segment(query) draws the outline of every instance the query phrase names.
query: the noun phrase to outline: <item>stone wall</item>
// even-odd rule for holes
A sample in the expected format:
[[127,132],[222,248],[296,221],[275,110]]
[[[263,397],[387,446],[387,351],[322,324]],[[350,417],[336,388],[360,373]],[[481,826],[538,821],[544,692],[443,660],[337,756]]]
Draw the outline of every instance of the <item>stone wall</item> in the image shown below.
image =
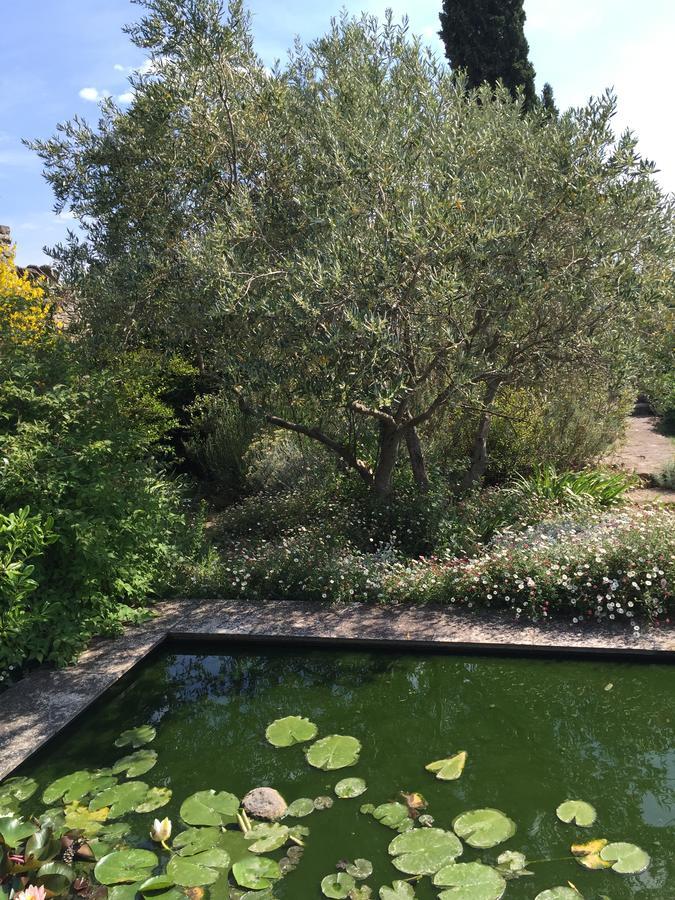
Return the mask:
[[[30,277],[45,277],[51,280],[55,280],[55,275],[52,267],[48,265],[29,265],[25,267],[17,267],[17,271],[22,275],[26,274]],[[0,225],[0,255],[5,255],[10,249],[12,245],[10,226],[5,225]]]

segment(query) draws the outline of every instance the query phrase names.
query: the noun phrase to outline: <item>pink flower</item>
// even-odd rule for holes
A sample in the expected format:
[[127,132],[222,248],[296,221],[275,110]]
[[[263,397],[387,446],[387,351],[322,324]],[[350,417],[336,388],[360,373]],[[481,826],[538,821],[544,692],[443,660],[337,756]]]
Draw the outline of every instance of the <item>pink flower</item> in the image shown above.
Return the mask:
[[46,900],[46,894],[44,886],[29,886],[23,891],[15,895],[14,900]]

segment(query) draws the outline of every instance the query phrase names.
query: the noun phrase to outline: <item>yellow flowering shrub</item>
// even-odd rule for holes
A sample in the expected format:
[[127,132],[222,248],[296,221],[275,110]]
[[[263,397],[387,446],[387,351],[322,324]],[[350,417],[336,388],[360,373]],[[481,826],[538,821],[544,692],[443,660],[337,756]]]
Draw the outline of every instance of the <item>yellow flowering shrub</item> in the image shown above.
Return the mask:
[[19,343],[28,343],[34,340],[44,331],[49,319],[50,305],[45,298],[45,291],[40,283],[44,279],[31,279],[26,274],[20,275],[15,266],[15,247],[0,254],[0,337]]

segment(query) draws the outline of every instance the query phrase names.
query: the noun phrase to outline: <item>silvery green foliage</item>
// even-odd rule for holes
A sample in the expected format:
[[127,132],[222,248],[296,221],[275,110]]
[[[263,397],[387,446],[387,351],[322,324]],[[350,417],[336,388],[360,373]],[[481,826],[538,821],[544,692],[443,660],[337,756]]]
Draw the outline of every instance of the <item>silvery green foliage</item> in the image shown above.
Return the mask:
[[[630,375],[636,345],[667,299],[673,255],[671,202],[664,199],[629,133],[616,140],[610,127],[617,101],[609,94],[551,120],[542,110],[526,115],[505,89],[472,91],[394,20],[338,18],[323,39],[293,49],[285,65],[269,73],[253,51],[248,18],[237,0],[222,18],[214,0],[146,0],[147,17],[129,33],[155,62],[151,72],[134,76],[135,99],[126,112],[105,101],[97,128],[74,120],[52,141],[35,142],[60,205],[68,205],[84,225],[84,235],[57,252],[79,295],[82,320],[97,340],[177,344],[238,392],[243,407],[276,427],[304,435],[334,455],[377,493],[388,494],[397,457],[406,444],[419,487],[425,486],[424,451],[417,429],[451,410],[488,410],[506,387],[527,387],[581,367],[610,372],[620,382]],[[470,480],[484,469],[490,415],[479,415]]]

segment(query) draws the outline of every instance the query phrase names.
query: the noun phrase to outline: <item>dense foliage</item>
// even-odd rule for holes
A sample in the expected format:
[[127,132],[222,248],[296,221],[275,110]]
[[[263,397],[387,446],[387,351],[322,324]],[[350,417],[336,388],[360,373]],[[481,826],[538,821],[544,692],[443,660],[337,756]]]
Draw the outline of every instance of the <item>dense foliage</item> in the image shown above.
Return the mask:
[[524,30],[526,17],[523,0],[443,0],[440,36],[445,46],[447,58],[453,68],[466,70],[471,87],[478,87],[486,82],[494,87],[499,80],[516,96],[519,89],[523,92],[525,107],[530,110],[535,104],[535,70],[529,58],[529,49]]
[[58,335],[50,335],[38,344],[5,346],[0,381],[0,457],[0,507],[3,511],[0,527],[0,674],[29,661],[68,661],[92,634],[108,631],[133,618],[158,588],[166,588],[187,544],[185,537],[185,505],[179,488],[164,476],[150,456],[165,423],[134,389],[133,382],[112,370],[89,371],[80,364],[76,350]]
[[608,96],[554,119],[542,108],[526,116],[506,88],[484,86],[472,92],[392,20],[340,18],[323,39],[292,51],[286,66],[269,73],[254,54],[247,17],[237,2],[221,21],[218,3],[148,0],[146,17],[130,33],[152,55],[152,72],[134,77],[135,100],[126,112],[106,101],[97,128],[73,120],[52,140],[35,143],[60,206],[68,205],[82,222],[84,235],[56,252],[80,296],[81,323],[96,348],[106,343],[172,347],[219,380],[223,390],[259,422],[310,438],[382,497],[392,493],[397,462],[404,449],[421,492],[429,488],[428,434],[448,414],[474,417],[464,484],[479,480],[488,465],[490,428],[504,392],[537,390],[545,378],[552,392],[580,370],[616,395],[635,378],[633,350],[644,332],[650,334],[671,287],[672,203],[663,197],[631,134],[616,138],[610,126],[616,103]]

